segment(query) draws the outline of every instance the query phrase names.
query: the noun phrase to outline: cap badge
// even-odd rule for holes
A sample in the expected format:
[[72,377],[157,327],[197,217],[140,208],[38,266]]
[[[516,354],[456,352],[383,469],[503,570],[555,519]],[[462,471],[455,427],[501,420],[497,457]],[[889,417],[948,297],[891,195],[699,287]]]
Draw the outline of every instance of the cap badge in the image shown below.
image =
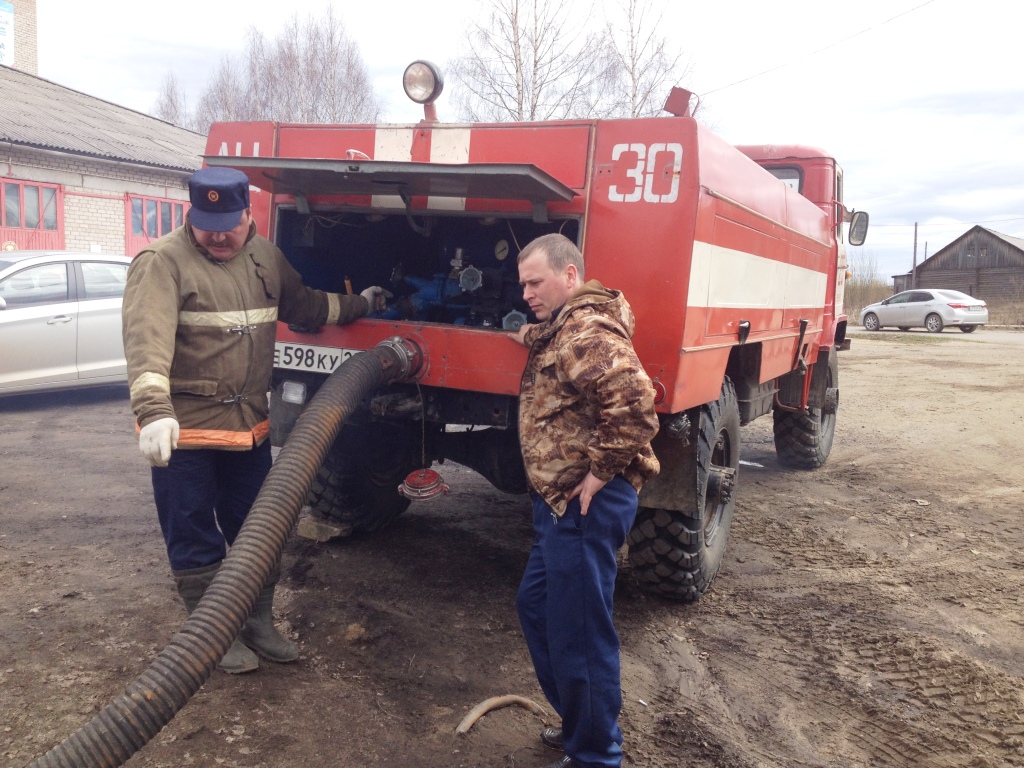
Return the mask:
[[219,193],[215,190],[208,190],[207,197],[210,202],[215,203],[219,200]]

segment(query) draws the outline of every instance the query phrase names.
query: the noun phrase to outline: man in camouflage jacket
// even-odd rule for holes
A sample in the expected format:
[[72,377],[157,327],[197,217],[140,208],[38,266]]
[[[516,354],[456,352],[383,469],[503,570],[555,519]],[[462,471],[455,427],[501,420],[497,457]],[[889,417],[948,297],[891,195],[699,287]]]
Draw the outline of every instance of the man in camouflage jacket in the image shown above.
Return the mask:
[[[267,395],[271,379],[277,319],[311,328],[351,322],[366,315],[379,288],[369,288],[356,297],[308,289],[277,247],[256,233],[249,205],[249,179],[237,170],[210,167],[194,173],[189,182],[191,207],[186,224],[141,250],[129,268],[123,304],[123,334],[132,407],[137,419],[140,450],[150,463],[157,511],[178,593],[190,612],[196,607],[235,538],[271,466]],[[271,619],[276,570],[259,596],[252,614],[219,666],[224,672],[239,673],[257,669],[258,661],[252,650],[273,661],[286,662],[298,658],[298,646],[278,633]]]
[[562,720],[562,728],[546,728],[540,737],[545,744],[566,754],[545,768],[618,768],[622,759],[622,734],[617,722],[621,706],[619,643],[612,617],[617,552],[632,525],[642,484],[660,470],[650,443],[658,429],[653,386],[631,346],[634,318],[625,297],[595,281],[583,282],[583,261],[579,250],[567,238],[554,233],[534,240],[519,254],[519,275],[525,299],[541,323],[524,327],[511,336],[531,349],[521,383],[519,428],[523,457],[533,496],[535,540],[517,597],[517,609],[541,688]]

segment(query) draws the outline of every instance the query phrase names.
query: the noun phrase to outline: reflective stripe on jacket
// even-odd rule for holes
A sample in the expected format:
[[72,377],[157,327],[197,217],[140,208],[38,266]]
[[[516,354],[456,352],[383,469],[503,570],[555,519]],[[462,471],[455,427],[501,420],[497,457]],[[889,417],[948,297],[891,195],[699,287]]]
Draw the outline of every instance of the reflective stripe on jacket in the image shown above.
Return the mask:
[[363,297],[331,294],[306,287],[279,249],[252,229],[241,252],[228,261],[212,260],[196,242],[187,224],[158,240],[136,256],[129,269],[123,304],[123,336],[132,406],[140,427],[162,417],[176,417],[180,426],[179,448],[211,447],[244,450],[262,442],[269,433],[267,393],[270,385],[277,320],[316,329],[326,323],[347,323],[365,315],[370,307]]

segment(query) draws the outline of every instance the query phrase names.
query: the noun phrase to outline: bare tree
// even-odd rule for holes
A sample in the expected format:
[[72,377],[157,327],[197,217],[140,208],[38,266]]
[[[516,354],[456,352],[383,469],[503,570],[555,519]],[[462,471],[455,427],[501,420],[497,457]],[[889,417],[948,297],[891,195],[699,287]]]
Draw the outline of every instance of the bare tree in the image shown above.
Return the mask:
[[248,119],[247,108],[243,102],[247,94],[246,84],[240,76],[234,63],[228,58],[224,58],[216,70],[212,81],[207,85],[196,106],[193,116],[193,128],[203,134],[208,133],[210,124],[215,121],[231,121]]
[[866,248],[851,248],[848,254],[848,269],[853,276],[845,283],[845,304],[847,313],[854,319],[861,308],[892,295],[893,291],[892,284],[881,275],[876,257],[873,252]]
[[186,116],[178,123],[206,134],[212,122],[236,120],[278,120],[288,122],[377,122],[382,111],[381,100],[375,92],[366,66],[355,42],[347,33],[341,21],[329,7],[320,19],[309,18],[301,23],[296,14],[272,41],[252,26],[247,33],[245,50],[240,60],[223,59],[199,99],[190,120]]
[[651,0],[619,0],[615,19],[607,22],[607,47],[612,59],[607,69],[609,86],[604,96],[608,104],[607,111],[618,117],[644,117],[655,116],[660,112],[671,87],[680,84],[690,73],[692,68],[681,52],[672,48],[665,37],[658,35],[662,14],[655,16]]
[[572,0],[489,0],[483,19],[473,22],[469,30],[469,51],[447,65],[459,90],[452,98],[461,119],[490,121],[652,116],[659,113],[672,85],[680,84],[691,70],[681,52],[657,33],[661,16],[655,13],[653,0],[616,0],[615,16],[595,32],[584,32],[593,9],[578,10]]
[[[290,73],[278,71],[276,79],[271,73],[274,64],[281,66],[284,62],[277,61],[271,46],[262,33],[254,27],[249,27],[246,38],[245,59],[246,77],[248,88],[246,100],[251,115],[274,114],[275,108],[274,82],[277,78],[290,80]],[[290,26],[295,24],[294,18]]]
[[580,19],[586,16],[574,13],[574,0],[488,0],[483,20],[473,22],[469,31],[470,49],[466,54],[451,61],[447,67],[461,88],[453,99],[460,118],[474,121],[529,120],[547,120],[594,117],[599,107],[601,86],[608,60],[604,33],[590,34],[581,31]]
[[159,118],[179,126],[189,126],[191,118],[188,112],[185,94],[173,74],[169,72],[165,78],[158,96],[158,100],[154,108],[155,116]]
[[852,275],[849,281],[865,285],[884,282],[874,253],[868,248],[851,248],[848,253],[848,269]]
[[369,75],[356,46],[333,13],[329,6],[320,24],[308,23],[303,36],[299,38],[299,42],[305,41],[305,46],[300,46],[304,82],[310,86],[302,111],[309,122],[348,122],[358,120],[372,122],[378,119],[381,109],[380,104],[373,90]]

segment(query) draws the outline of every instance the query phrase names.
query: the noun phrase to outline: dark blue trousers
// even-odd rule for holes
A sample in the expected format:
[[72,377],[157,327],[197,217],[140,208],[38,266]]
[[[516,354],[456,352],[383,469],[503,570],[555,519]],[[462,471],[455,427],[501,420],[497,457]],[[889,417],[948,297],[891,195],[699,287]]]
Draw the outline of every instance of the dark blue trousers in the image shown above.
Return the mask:
[[619,641],[613,623],[613,596],[617,569],[615,557],[633,523],[637,507],[637,493],[627,481],[617,476],[596,494],[585,517],[580,515],[579,498],[571,501],[563,518],[557,518],[548,504],[534,494],[534,542],[517,596],[517,609],[540,686],[561,720],[566,754],[585,768],[619,768],[622,758],[622,734],[617,721],[621,708]]
[[152,480],[156,506],[172,570],[178,571],[204,567],[220,561],[226,556],[227,547],[233,543],[272,465],[271,445],[269,440],[251,450],[235,451],[208,449],[181,449],[173,451],[168,467],[152,467]]

